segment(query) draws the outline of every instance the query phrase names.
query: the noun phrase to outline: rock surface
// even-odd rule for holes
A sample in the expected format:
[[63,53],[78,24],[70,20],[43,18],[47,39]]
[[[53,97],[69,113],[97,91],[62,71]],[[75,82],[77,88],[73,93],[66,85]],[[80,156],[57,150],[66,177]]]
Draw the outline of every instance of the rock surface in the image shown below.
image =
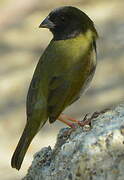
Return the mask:
[[42,149],[37,153],[35,154],[33,163],[29,169],[27,175],[22,180],[92,180],[124,180],[124,105],[120,105],[114,109],[99,113],[98,117],[92,119],[92,123],[91,127],[85,127],[83,128],[79,127],[75,130],[68,128],[61,129],[58,135],[57,141],[53,151],[50,146]]

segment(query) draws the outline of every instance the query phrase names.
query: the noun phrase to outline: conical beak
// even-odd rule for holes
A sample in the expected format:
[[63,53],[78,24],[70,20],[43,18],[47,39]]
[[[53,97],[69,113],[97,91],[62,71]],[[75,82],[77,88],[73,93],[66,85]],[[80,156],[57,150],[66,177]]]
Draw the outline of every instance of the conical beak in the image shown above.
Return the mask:
[[55,25],[49,18],[49,16],[47,16],[39,26],[39,28],[46,28],[51,29],[55,27]]

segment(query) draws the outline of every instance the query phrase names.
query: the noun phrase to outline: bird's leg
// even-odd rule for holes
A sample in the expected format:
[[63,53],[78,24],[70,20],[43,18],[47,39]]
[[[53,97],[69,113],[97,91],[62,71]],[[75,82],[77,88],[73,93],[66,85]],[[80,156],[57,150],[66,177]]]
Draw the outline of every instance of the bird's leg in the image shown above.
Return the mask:
[[69,115],[62,114],[62,117],[67,119],[68,120],[69,120],[76,123],[80,126],[82,127],[86,125],[90,125],[91,121],[91,119],[87,118],[88,114],[86,114],[83,120],[84,121],[80,121],[68,116]]
[[[76,128],[77,127],[76,124],[80,125],[78,126],[85,127],[83,126],[87,125],[91,126],[91,120],[97,117],[99,117],[97,116],[101,113],[96,112],[94,113],[93,113],[91,117],[88,117],[89,114],[86,114],[83,119],[84,120],[80,121],[68,116],[69,115],[61,114],[58,118],[58,120],[66,124],[72,128]],[[71,122],[70,122],[68,121],[73,121]],[[71,123],[73,122],[74,122],[75,123]]]
[[[57,119],[62,122],[71,127],[72,128],[76,128],[75,124],[64,119],[65,116],[64,115],[60,115]],[[73,122],[74,122],[74,121],[73,120]]]
[[[88,117],[87,119],[88,114],[86,114],[83,120],[84,121],[80,121],[73,118],[67,115],[63,114],[61,114],[58,119],[59,120],[64,123],[73,128],[77,127],[74,125],[77,124],[82,127],[86,125],[89,125],[90,123],[90,121]],[[75,123],[68,122],[71,121]]]
[[67,115],[63,114],[61,114],[62,117],[67,119],[68,120],[73,122],[78,123],[78,120],[75,119]]

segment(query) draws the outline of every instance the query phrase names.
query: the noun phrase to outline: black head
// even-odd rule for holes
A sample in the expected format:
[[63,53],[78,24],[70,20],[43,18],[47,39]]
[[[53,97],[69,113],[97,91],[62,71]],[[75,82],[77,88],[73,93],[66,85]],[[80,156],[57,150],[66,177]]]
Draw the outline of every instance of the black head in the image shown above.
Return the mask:
[[78,9],[74,7],[69,6],[65,6],[56,9],[51,12],[40,25],[39,27],[44,28],[48,28],[53,34],[55,40],[59,40],[71,38],[76,37],[78,34],[86,32],[89,29],[96,32],[94,25],[92,21],[85,13]]

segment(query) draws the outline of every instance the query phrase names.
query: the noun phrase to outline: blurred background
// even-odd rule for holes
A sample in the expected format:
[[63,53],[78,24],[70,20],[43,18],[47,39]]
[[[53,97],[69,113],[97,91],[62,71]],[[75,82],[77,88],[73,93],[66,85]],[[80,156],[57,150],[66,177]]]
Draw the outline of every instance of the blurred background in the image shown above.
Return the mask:
[[47,0],[43,1],[37,0],[0,0],[0,79],[0,153],[0,178],[3,180],[20,180],[25,175],[27,170],[30,165],[33,158],[33,154],[45,146],[54,146],[59,129],[66,126],[57,121],[53,124],[46,123],[46,124],[34,139],[26,155],[20,171],[11,168],[10,163],[11,158],[23,129],[26,121],[25,106],[25,100],[30,81],[39,58],[48,44],[52,37],[51,33],[46,29],[39,29],[38,27],[41,22],[53,8],[65,5],[72,5],[78,7],[90,16],[95,23],[97,29],[99,34],[98,47],[98,64],[95,76],[93,80],[90,88],[86,94],[82,98],[67,109],[66,113],[81,120],[86,113],[102,110],[104,108],[112,107],[120,103],[124,103],[124,1],[122,0],[103,1],[97,0]]

